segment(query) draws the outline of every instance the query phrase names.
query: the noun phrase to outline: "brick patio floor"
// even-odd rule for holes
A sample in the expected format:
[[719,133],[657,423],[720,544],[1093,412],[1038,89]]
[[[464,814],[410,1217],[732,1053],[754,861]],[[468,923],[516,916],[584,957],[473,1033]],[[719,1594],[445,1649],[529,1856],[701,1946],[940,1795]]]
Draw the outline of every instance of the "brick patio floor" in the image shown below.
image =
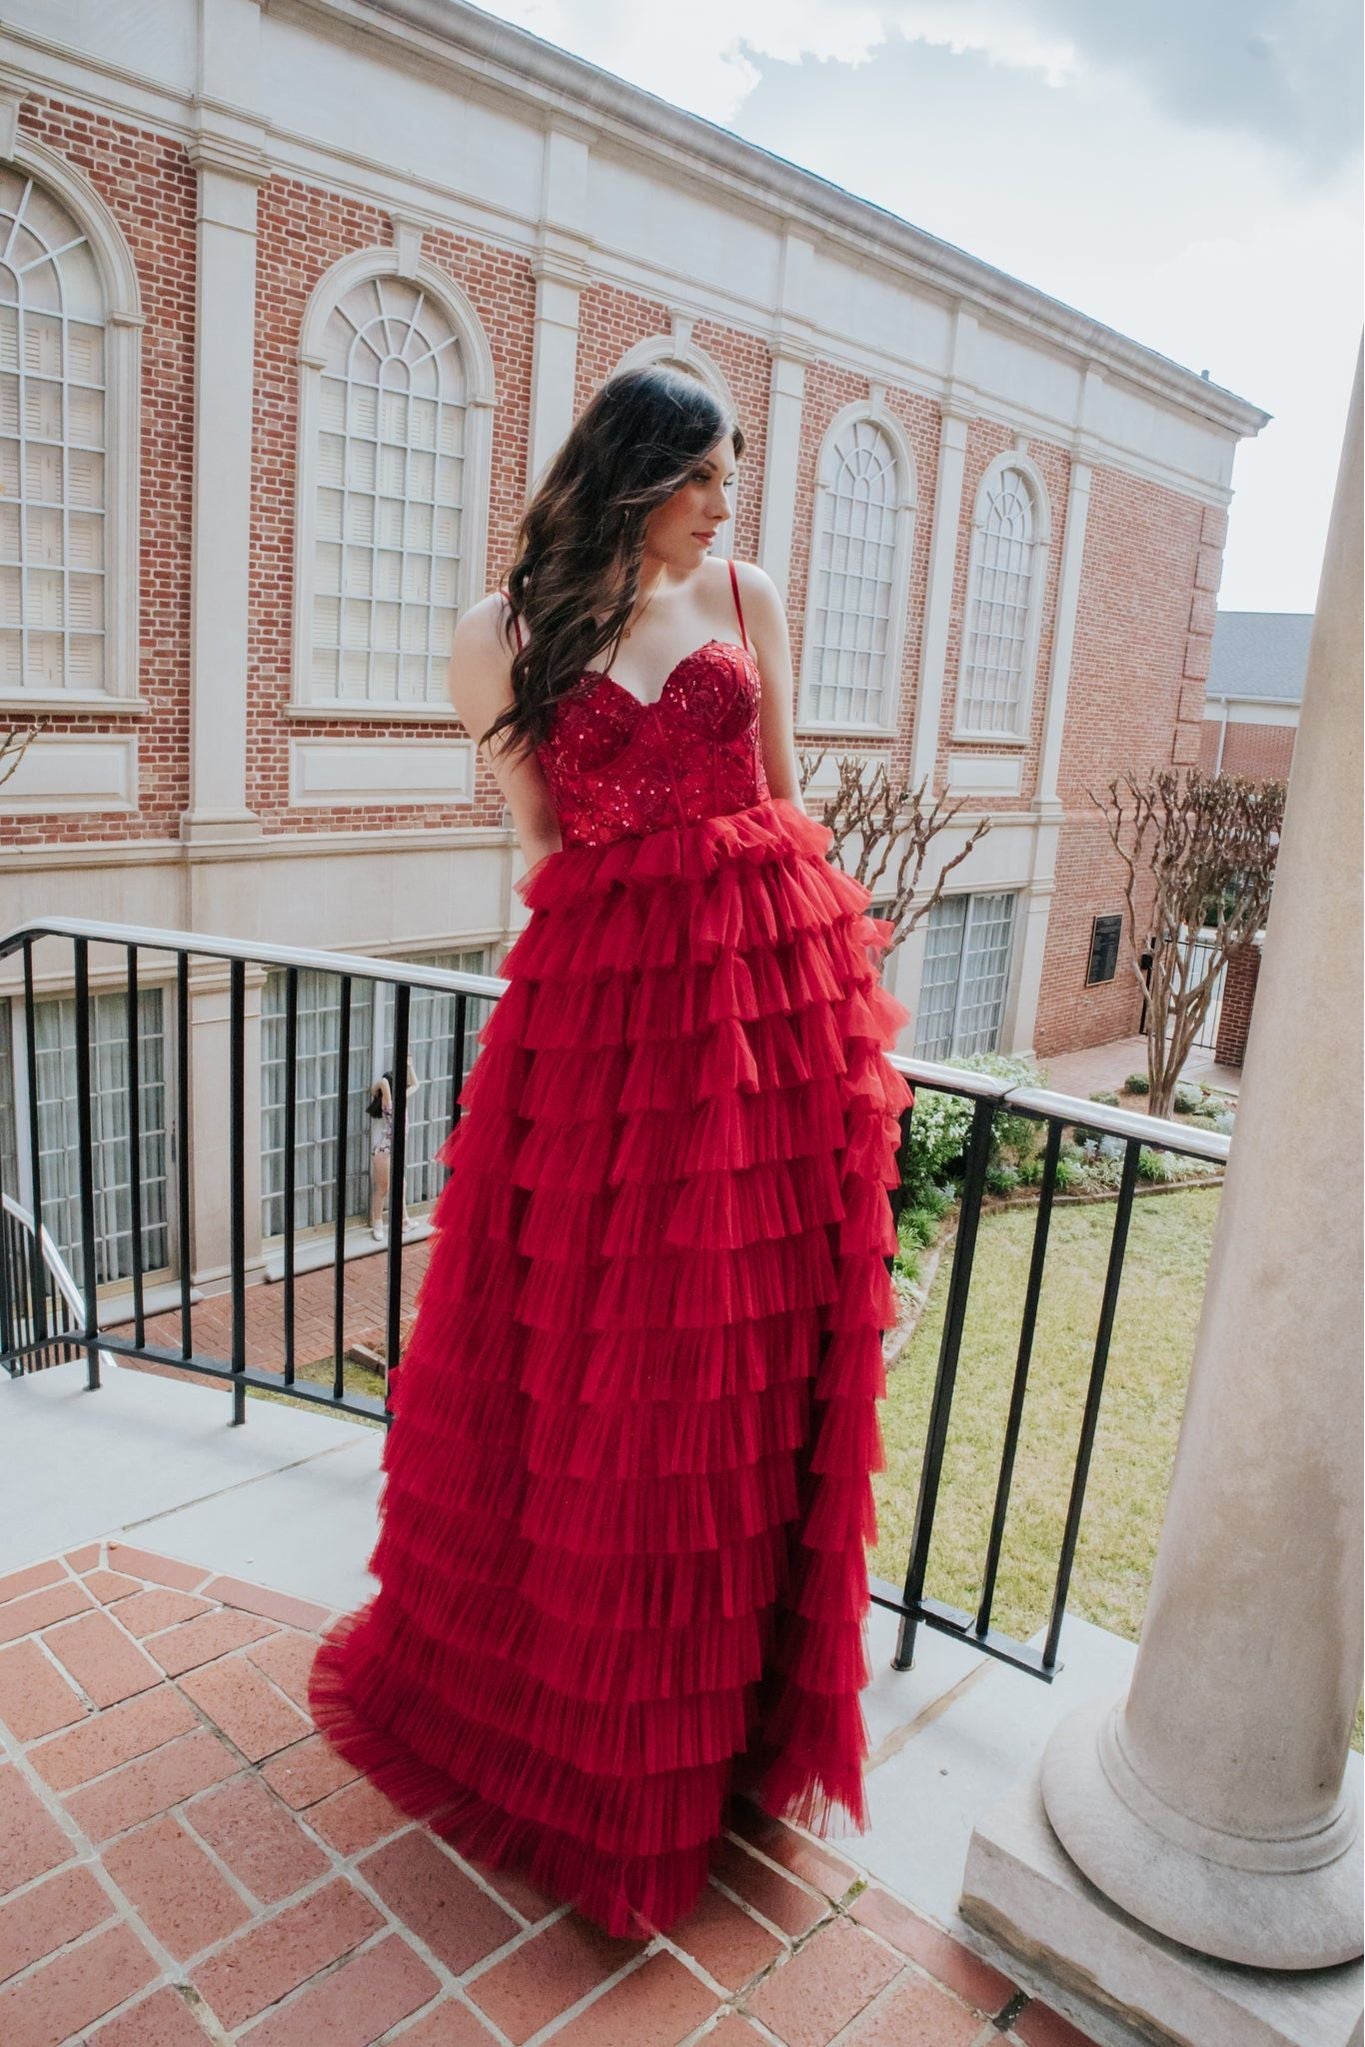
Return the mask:
[[[372,1254],[346,1258],[344,1266],[344,1340],[348,1345],[362,1343],[382,1354],[386,1313],[388,1260],[386,1247],[375,1244]],[[334,1265],[328,1264],[295,1275],[295,1356],[300,1366],[332,1356]],[[254,1369],[282,1372],[284,1363],[284,1286],[257,1281],[245,1291],[245,1351]],[[226,1291],[203,1298],[191,1306],[191,1333],[196,1352],[225,1361],[231,1355],[231,1295]],[[404,1241],[400,1301],[400,1349],[412,1320],[416,1294],[429,1259],[433,1239],[429,1234]],[[147,1344],[179,1350],[181,1330],[179,1309],[170,1309],[146,1318]],[[165,1368],[174,1376],[207,1384],[200,1376]],[[120,1324],[118,1334],[131,1338],[132,1324]]]
[[1068,2022],[814,1839],[753,1811],[688,1920],[650,1943],[613,1940],[520,1880],[467,1863],[352,1774],[307,1719],[304,1685],[325,1609],[110,1540],[67,1553],[0,1578],[0,2033],[6,2047],[202,2047],[205,2041],[267,2047],[541,2047],[760,2047],[987,2047],[1088,2047]]

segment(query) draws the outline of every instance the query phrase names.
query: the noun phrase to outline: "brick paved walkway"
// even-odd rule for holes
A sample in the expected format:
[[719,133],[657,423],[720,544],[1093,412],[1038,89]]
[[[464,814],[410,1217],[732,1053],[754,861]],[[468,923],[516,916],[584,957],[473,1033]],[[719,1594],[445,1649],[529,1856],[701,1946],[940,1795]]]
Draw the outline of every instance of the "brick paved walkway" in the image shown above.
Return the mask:
[[613,1940],[521,1881],[468,1864],[351,1773],[306,1718],[305,1685],[323,1609],[115,1542],[90,1545],[0,1579],[0,2030],[5,2047],[191,2047],[244,2041],[254,2047],[641,2047],[987,2047],[1088,2047],[1081,2033],[809,1836],[752,1813],[689,1920],[650,1943]]
[[[382,1354],[385,1330],[388,1264],[387,1247],[375,1244],[373,1254],[348,1258],[345,1263],[343,1332],[347,1345],[362,1344]],[[295,1354],[298,1367],[333,1356],[334,1266],[330,1264],[295,1276]],[[246,1354],[254,1370],[282,1371],[284,1362],[284,1287],[278,1283],[255,1283],[247,1288],[245,1299]],[[226,1292],[200,1299],[191,1309],[192,1342],[198,1354],[226,1361],[231,1355],[231,1298]],[[417,1289],[425,1272],[433,1239],[430,1235],[403,1241],[400,1329],[404,1341],[411,1322]],[[180,1316],[177,1308],[148,1318],[145,1328],[148,1345],[180,1349]],[[121,1325],[118,1334],[131,1338],[132,1324]],[[175,1374],[209,1384],[194,1374]]]

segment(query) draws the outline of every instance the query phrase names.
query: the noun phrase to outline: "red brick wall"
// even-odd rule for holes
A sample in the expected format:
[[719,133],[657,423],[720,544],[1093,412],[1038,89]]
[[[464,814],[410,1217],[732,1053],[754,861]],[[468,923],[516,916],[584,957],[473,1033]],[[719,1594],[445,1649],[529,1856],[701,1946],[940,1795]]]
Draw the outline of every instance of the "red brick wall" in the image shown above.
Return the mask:
[[1093,475],[1059,781],[1064,813],[1034,1042],[1039,1057],[1094,1045],[1136,1032],[1142,1007],[1126,931],[1113,981],[1086,986],[1092,918],[1124,910],[1124,867],[1089,791],[1101,794],[1111,778],[1129,773],[1141,780],[1153,767],[1195,762],[1202,735],[1203,695],[1227,515],[1142,479],[1099,469]]
[[1241,948],[1230,957],[1226,968],[1214,1057],[1221,1064],[1240,1067],[1244,1061],[1261,961],[1261,947],[1252,943]]
[[[1250,779],[1288,779],[1297,727],[1264,724],[1229,722],[1220,766],[1223,773]],[[1206,770],[1215,771],[1222,721],[1206,720],[1203,728],[1200,759]]]
[[[297,352],[304,310],[318,278],[340,258],[360,248],[390,245],[389,219],[378,209],[280,175],[261,185],[258,202],[256,425],[254,438],[247,799],[268,832],[389,831],[417,826],[498,825],[505,803],[487,765],[481,762],[473,804],[288,806],[288,745],[291,737],[450,738],[450,721],[290,717],[295,479],[299,379]],[[445,231],[430,231],[423,237],[423,256],[460,284],[476,309],[493,357],[496,396],[488,516],[489,587],[505,570],[525,496],[535,286],[525,259],[493,245]]]
[[33,94],[20,105],[20,131],[49,146],[86,178],[110,208],[131,251],[142,300],[140,594],[137,692],[150,708],[144,713],[60,710],[41,713],[47,734],[136,734],[139,806],[135,813],[108,811],[0,815],[0,833],[8,844],[130,842],[178,835],[178,818],[188,801],[188,649],[195,282],[195,179],[180,143],[43,94]]

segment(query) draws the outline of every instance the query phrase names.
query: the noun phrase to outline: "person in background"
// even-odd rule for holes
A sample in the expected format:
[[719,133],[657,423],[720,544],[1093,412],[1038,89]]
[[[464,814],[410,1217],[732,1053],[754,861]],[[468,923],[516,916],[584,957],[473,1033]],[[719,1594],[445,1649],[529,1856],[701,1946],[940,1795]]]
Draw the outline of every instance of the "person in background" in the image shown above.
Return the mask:
[[[372,1135],[370,1185],[370,1227],[375,1240],[383,1242],[385,1234],[384,1214],[390,1190],[394,1114],[393,1075],[387,1068],[371,1088],[368,1104]],[[405,1100],[420,1083],[412,1062],[409,1056]],[[402,1204],[402,1229],[406,1232],[411,1226],[404,1188]]]

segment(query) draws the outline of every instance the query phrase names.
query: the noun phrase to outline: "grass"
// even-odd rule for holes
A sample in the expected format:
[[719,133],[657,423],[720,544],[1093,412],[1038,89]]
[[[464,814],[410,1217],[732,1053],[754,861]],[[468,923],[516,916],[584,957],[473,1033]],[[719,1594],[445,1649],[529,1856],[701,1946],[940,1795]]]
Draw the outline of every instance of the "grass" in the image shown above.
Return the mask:
[[[1138,1198],[1134,1208],[1069,1591],[1067,1609],[1133,1642],[1139,1638],[1165,1508],[1221,1187]],[[1022,1641],[1048,1621],[1116,1207],[1103,1202],[1055,1208],[992,1616],[993,1624]],[[971,1611],[977,1604],[1022,1312],[1036,1211],[1031,1204],[982,1216],[925,1588],[930,1595]],[[903,1581],[952,1263],[951,1251],[941,1259],[918,1330],[889,1379],[880,1413],[888,1467],[875,1477],[879,1540],[868,1556],[871,1571],[897,1585]],[[1352,1744],[1362,1746],[1362,1716],[1358,1710]]]
[[[344,1382],[348,1397],[367,1396],[383,1401],[385,1389],[384,1376],[349,1356],[344,1361]],[[295,1365],[295,1380],[323,1387],[330,1393],[334,1378],[334,1359],[330,1357]],[[295,1398],[285,1391],[250,1387],[247,1397],[315,1413],[320,1411],[317,1401]],[[338,1411],[336,1417],[363,1427],[382,1429],[387,1425],[381,1420],[364,1415]]]

